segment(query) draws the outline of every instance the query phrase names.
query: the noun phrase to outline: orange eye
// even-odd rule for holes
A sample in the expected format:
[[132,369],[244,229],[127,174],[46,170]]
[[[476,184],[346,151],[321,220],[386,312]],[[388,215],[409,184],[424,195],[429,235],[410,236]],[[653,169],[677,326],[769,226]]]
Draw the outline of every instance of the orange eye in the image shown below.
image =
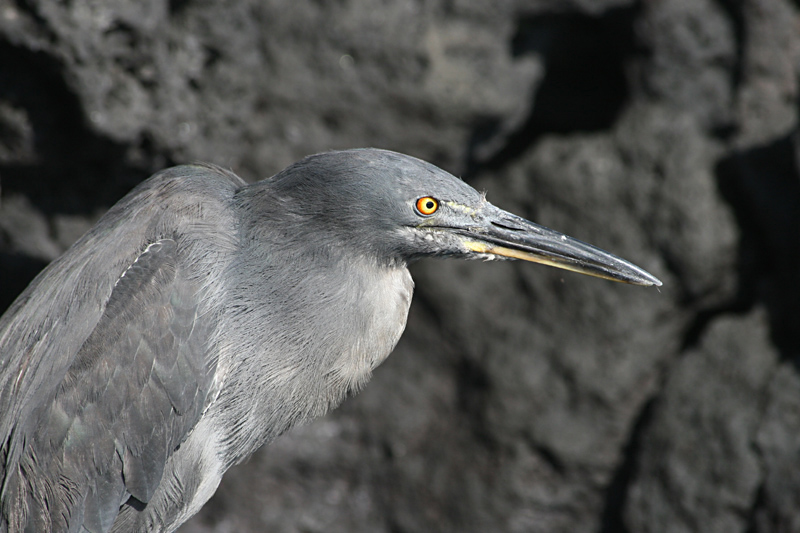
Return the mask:
[[430,216],[438,210],[439,206],[439,202],[435,199],[431,197],[422,197],[417,200],[416,205],[416,209],[419,214],[426,216]]

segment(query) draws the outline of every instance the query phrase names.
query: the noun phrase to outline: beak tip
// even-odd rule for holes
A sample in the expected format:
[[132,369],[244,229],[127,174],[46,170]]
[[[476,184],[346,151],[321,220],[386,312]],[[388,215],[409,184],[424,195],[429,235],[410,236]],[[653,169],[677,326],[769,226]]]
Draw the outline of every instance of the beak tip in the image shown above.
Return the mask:
[[663,285],[662,281],[648,272],[643,271],[644,276],[643,277],[639,284],[645,286],[651,286],[660,287]]

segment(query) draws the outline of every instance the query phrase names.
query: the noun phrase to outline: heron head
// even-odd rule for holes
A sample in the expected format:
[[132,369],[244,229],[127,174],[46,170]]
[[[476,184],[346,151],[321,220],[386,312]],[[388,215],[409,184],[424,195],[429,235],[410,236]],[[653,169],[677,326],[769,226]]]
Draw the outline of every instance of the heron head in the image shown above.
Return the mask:
[[405,264],[427,256],[491,259],[515,259],[531,261],[606,279],[641,285],[662,285],[659,280],[644,270],[610,253],[553,230],[541,226],[494,206],[480,193],[461,180],[435,166],[415,158],[389,151],[373,149],[359,149],[313,155],[300,161],[268,181],[272,190],[294,214],[298,231],[307,233],[309,239],[321,239],[351,251],[374,256],[377,260]]

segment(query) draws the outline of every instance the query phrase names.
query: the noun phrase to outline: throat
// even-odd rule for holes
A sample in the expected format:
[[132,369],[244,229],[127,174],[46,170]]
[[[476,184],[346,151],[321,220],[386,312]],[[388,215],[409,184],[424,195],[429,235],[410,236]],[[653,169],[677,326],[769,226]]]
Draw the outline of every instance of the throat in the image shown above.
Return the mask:
[[342,338],[347,339],[333,355],[325,376],[337,404],[349,393],[359,391],[370,379],[374,369],[384,361],[395,347],[405,328],[413,291],[413,281],[406,267],[382,267],[377,270],[370,268],[359,269],[361,281],[359,289],[353,293],[355,301],[351,302],[352,312],[340,314]]

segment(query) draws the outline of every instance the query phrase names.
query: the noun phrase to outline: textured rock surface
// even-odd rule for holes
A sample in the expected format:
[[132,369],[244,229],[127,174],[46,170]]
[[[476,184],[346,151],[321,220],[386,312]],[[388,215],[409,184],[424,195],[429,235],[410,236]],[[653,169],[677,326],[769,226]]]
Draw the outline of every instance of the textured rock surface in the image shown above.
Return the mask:
[[324,419],[285,436],[227,475],[216,497],[182,531],[320,531],[777,532],[800,531],[800,337],[795,326],[800,318],[800,179],[797,120],[800,61],[800,8],[788,0],[580,0],[339,2],[154,0],[0,0],[0,306],[6,307],[45,263],[58,255],[112,203],[150,172],[174,163],[205,159],[231,168],[249,180],[267,176],[309,152],[357,146],[385,147],[425,158],[488,190],[492,202],[629,258],[663,279],[661,291],[618,285],[528,264],[431,262],[414,265],[417,290],[406,336],[364,392]]

